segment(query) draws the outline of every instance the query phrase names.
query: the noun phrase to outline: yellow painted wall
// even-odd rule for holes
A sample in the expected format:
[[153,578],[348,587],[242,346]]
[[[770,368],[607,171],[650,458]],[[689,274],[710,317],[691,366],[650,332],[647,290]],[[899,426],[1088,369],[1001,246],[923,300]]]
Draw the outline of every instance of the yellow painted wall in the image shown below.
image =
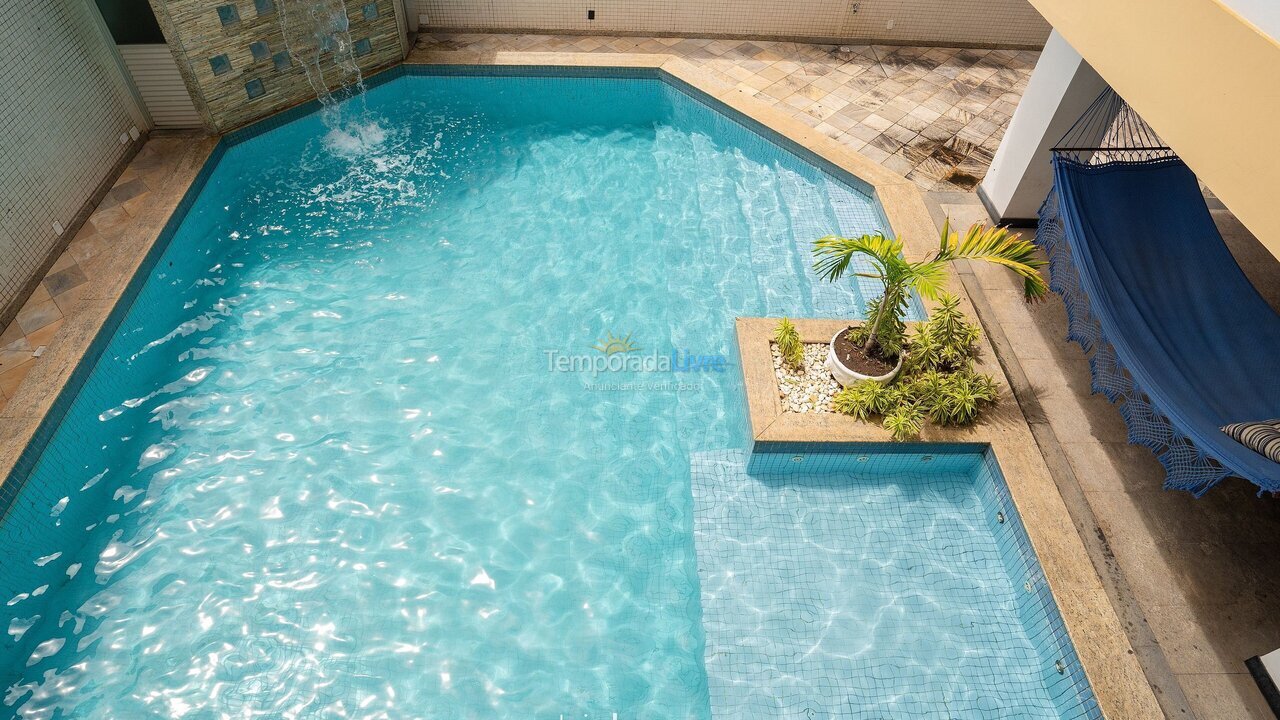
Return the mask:
[[1278,259],[1280,255],[1280,44],[1215,0],[1030,0],[1033,5],[1113,88],[1141,114],[1214,192]]

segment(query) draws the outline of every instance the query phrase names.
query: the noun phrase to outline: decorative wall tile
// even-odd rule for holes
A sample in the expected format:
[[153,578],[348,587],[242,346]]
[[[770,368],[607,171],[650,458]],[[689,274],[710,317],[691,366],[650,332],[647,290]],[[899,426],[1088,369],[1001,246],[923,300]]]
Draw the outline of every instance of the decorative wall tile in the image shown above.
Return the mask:
[[[406,44],[399,28],[397,7],[385,3],[372,21],[364,18],[364,5],[372,0],[345,0],[333,8],[359,28],[356,38],[339,29],[340,43],[329,37],[321,44],[311,37],[306,27],[283,22],[292,19],[306,23],[317,0],[257,0],[233,3],[228,0],[152,0],[152,5],[196,105],[209,120],[212,129],[221,133],[316,97],[300,57],[319,64],[320,74],[328,78],[347,77],[347,71],[333,68],[335,62],[349,62],[355,54],[354,40],[358,37],[369,41],[355,61],[363,73],[382,68],[402,59]],[[226,54],[234,72],[215,74],[208,58]],[[247,86],[251,79],[263,79],[260,95],[257,85]],[[224,24],[223,14],[235,12],[231,24]],[[259,71],[267,69],[269,61],[271,75],[264,78]],[[291,32],[286,43],[285,30]]]
[[361,38],[354,43],[353,52],[356,57],[361,57],[367,55],[372,52],[371,41],[367,38]]
[[216,75],[221,75],[228,72],[232,69],[230,61],[226,53],[209,58],[209,62],[212,72]]
[[229,5],[222,5],[217,7],[217,12],[221,25],[226,26],[234,24],[240,20],[238,9],[235,5],[227,4]]
[[379,13],[377,3],[375,2],[369,2],[362,6],[362,18],[367,21],[376,19]]
[[245,84],[245,90],[249,99],[255,99],[265,94],[265,88],[262,79],[253,79]]
[[598,4],[592,20],[579,0],[405,0],[405,11],[411,20],[427,15],[433,28],[588,32],[600,35],[622,32],[630,34],[701,36],[727,35],[751,37],[837,39],[949,45],[980,44],[1041,47],[1051,28],[1027,0],[825,0],[762,1],[724,0],[634,0]]

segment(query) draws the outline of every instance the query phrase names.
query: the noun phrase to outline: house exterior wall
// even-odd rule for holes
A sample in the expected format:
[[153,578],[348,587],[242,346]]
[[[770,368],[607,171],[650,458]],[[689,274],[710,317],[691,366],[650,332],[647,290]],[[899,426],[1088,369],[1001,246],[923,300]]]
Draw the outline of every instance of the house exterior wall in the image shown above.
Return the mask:
[[[128,134],[132,127],[143,133],[149,128],[146,114],[140,109],[101,18],[89,0],[45,0],[36,3],[0,0],[0,79],[4,100],[0,105],[0,326],[11,320],[55,254],[63,248],[89,200],[137,144]],[[54,222],[63,228],[62,235],[55,231]]]
[[[404,0],[411,23],[429,28],[504,30],[614,34],[759,37],[904,44],[963,45],[1039,48],[1049,35],[1050,27],[1027,0],[795,0],[788,2],[773,0],[454,0]],[[588,20],[588,10],[595,10],[595,20]]]

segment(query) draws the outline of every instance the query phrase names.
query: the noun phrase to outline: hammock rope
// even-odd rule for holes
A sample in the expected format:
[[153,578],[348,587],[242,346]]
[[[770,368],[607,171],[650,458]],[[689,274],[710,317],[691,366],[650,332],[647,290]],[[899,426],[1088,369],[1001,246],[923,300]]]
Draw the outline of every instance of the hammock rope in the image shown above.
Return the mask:
[[1157,133],[1111,88],[1107,88],[1091,104],[1062,137],[1052,150],[1054,156],[1085,164],[1103,164],[1111,162],[1138,162],[1176,157],[1171,148],[1165,145]]

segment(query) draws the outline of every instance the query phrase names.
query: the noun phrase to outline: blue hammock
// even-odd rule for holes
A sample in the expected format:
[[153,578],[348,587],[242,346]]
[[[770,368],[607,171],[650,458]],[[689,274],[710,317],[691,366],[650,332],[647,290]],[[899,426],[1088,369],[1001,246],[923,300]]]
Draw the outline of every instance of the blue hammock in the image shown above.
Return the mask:
[[1225,477],[1240,476],[1265,491],[1280,492],[1280,466],[1225,435],[1219,428],[1229,423],[1280,418],[1280,318],[1250,283],[1227,248],[1212,219],[1194,174],[1176,157],[1090,163],[1056,153],[1053,162],[1055,186],[1041,210],[1037,241],[1049,255],[1051,288],[1062,296],[1069,318],[1069,337],[1092,355],[1093,389],[1119,405],[1128,428],[1128,442],[1151,448],[1167,471],[1165,487],[1187,490],[1199,497]]

